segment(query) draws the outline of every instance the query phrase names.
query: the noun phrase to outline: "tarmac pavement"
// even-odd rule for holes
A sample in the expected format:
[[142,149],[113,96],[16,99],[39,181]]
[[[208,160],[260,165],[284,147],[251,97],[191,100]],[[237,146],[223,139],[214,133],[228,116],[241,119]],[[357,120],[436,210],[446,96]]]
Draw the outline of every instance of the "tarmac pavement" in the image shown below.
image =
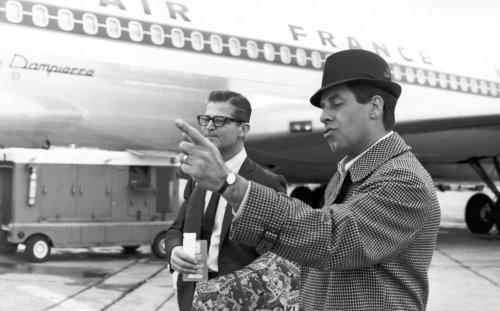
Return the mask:
[[[0,254],[0,310],[26,311],[53,310],[113,310],[176,311],[177,307],[171,279],[164,261],[156,259],[150,254],[149,246],[140,248],[136,254],[123,254],[120,247],[81,249],[54,249],[51,257],[48,262],[37,264],[29,263],[24,259],[21,248],[13,255]],[[463,221],[463,207],[470,194],[439,194],[442,208],[442,223],[429,274],[430,282],[430,295],[427,311],[441,311],[445,310],[462,311],[476,310],[487,311],[500,310],[500,238],[495,230],[487,235],[474,235],[468,232]]]

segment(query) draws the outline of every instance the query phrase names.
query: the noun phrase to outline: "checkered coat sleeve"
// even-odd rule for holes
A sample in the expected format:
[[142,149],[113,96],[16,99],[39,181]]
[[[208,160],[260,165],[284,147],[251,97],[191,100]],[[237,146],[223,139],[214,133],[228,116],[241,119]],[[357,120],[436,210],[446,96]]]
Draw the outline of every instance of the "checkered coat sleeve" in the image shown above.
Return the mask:
[[413,155],[400,136],[395,133],[374,146],[353,164],[349,170],[352,182],[342,203],[333,204],[340,188],[338,172],[333,178],[325,194],[325,205],[321,210],[313,209],[300,201],[275,192],[252,182],[246,203],[234,218],[231,231],[231,237],[242,243],[253,246],[269,245],[270,238],[277,237],[271,251],[302,265],[301,294],[301,310],[425,310],[428,294],[428,280],[427,275],[439,226],[440,212],[432,181],[429,175]]

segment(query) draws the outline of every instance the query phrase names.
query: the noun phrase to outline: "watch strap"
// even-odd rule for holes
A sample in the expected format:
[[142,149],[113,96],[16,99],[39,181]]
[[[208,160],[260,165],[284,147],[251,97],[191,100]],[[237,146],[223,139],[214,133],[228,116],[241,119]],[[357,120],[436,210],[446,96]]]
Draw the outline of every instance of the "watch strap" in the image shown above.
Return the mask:
[[226,179],[225,181],[224,179],[224,183],[217,191],[217,192],[219,195],[223,195],[223,194],[227,188],[228,188],[229,184]]

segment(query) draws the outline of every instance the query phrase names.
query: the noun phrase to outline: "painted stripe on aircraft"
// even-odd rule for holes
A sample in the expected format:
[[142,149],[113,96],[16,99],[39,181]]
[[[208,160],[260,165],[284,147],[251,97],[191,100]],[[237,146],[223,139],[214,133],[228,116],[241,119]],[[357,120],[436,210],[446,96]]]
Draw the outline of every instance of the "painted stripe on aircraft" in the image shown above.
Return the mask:
[[[322,70],[326,58],[331,52],[321,51],[273,42],[235,36],[169,25],[148,22],[60,7],[38,4],[21,0],[0,0],[0,22],[47,29],[64,33],[71,33],[111,40],[115,40],[173,49],[181,49],[187,51],[280,65],[316,70]],[[489,97],[500,97],[500,83],[492,81],[427,69],[391,63],[392,76],[394,81],[421,86]]]

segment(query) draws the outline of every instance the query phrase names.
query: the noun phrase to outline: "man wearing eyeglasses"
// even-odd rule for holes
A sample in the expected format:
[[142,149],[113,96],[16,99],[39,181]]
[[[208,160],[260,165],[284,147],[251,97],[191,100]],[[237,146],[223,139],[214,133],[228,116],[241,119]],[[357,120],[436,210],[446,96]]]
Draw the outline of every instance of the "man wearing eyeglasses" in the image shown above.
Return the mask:
[[[194,273],[197,264],[182,249],[182,237],[184,232],[197,232],[197,239],[208,240],[208,255],[209,279],[230,273],[242,268],[258,257],[255,248],[245,246],[230,240],[228,233],[233,216],[232,207],[227,205],[227,201],[220,195],[225,189],[214,192],[203,189],[190,180],[186,186],[184,194],[185,201],[179,211],[176,219],[167,232],[166,241],[166,250],[171,269],[180,273]],[[284,178],[265,170],[248,158],[244,146],[244,139],[250,129],[251,106],[248,100],[240,94],[230,91],[213,91],[208,95],[205,114],[197,116],[202,134],[217,147],[227,168],[234,173],[281,192],[286,192],[286,183]],[[191,310],[195,286],[195,282],[183,282],[181,277],[177,279],[177,295],[180,311]],[[185,157],[182,163],[189,163],[189,157]]]

